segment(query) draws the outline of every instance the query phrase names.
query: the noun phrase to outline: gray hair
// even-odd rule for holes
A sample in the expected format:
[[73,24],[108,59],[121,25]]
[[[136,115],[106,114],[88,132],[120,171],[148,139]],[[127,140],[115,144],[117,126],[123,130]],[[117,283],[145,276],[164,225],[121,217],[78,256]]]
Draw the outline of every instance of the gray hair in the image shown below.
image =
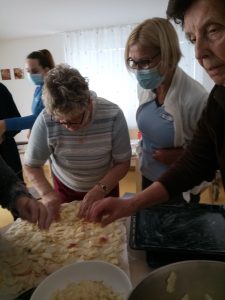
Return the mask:
[[65,114],[75,110],[78,112],[83,112],[88,106],[90,95],[87,79],[82,76],[77,69],[73,68],[68,65],[64,64],[59,64],[54,68],[47,73],[45,80],[43,95],[44,104],[48,113],[61,113]]

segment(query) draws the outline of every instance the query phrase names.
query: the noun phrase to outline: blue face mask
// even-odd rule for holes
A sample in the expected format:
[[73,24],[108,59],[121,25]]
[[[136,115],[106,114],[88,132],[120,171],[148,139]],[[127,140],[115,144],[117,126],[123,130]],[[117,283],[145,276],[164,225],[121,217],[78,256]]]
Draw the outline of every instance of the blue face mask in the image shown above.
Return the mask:
[[42,85],[44,83],[44,79],[42,74],[32,74],[28,73],[28,78],[33,84],[38,85]]
[[141,70],[136,70],[135,73],[137,79],[141,87],[145,89],[149,89],[153,90],[157,88],[162,82],[164,80],[164,76],[161,76],[157,68],[151,68],[153,69]]

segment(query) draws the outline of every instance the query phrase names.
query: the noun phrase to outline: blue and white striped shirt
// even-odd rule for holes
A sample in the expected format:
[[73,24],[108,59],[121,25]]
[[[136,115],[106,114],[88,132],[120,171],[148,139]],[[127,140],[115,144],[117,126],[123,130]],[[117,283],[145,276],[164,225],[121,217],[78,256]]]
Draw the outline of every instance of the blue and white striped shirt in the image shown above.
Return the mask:
[[73,190],[85,192],[92,188],[108,171],[114,163],[123,162],[129,160],[131,156],[131,151],[130,142],[127,125],[122,111],[117,105],[104,99],[92,94],[93,106],[92,120],[87,127],[74,131],[70,131],[60,124],[54,122],[45,110],[40,114],[33,127],[27,150],[25,156],[25,164],[31,166],[42,166],[47,159],[51,158],[52,166],[52,170],[55,176],[65,185]]

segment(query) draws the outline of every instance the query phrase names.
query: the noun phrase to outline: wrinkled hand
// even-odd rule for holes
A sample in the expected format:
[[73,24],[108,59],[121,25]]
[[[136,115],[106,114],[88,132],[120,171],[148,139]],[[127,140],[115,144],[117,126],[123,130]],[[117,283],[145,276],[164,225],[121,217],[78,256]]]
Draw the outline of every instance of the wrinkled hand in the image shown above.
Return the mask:
[[46,194],[42,197],[41,202],[46,206],[48,213],[48,217],[46,223],[47,228],[49,227],[53,220],[58,220],[59,218],[59,211],[61,203],[61,199],[59,194],[53,190]]
[[94,202],[96,202],[96,201],[104,198],[104,192],[102,191],[97,187],[93,187],[85,196],[81,202],[80,208],[78,213],[78,217],[82,218],[86,218]]
[[174,163],[182,154],[184,150],[183,148],[172,148],[168,149],[161,149],[154,151],[153,155],[152,156],[154,159],[166,165],[170,165]]
[[101,222],[103,226],[105,226],[114,221],[117,219],[125,217],[132,215],[136,211],[136,207],[133,203],[131,199],[125,200],[118,198],[113,197],[109,197],[95,202],[92,206],[87,215],[87,219],[92,222]]
[[32,223],[38,223],[39,228],[42,229],[47,229],[48,227],[47,222],[48,216],[48,212],[45,206],[39,201],[35,199],[24,196],[22,196],[16,199],[15,205],[20,217],[23,219],[28,221]]

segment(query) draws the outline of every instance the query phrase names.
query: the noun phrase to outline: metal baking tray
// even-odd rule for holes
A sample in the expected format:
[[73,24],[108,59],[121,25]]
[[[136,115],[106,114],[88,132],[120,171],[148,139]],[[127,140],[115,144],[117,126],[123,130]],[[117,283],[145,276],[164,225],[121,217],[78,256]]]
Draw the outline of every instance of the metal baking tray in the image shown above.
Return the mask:
[[190,204],[180,205],[169,205],[163,204],[148,209],[144,209],[140,211],[135,215],[131,217],[130,235],[129,242],[131,249],[145,250],[153,256],[157,255],[162,257],[160,258],[170,262],[188,259],[206,259],[225,260],[225,206],[221,205]]

